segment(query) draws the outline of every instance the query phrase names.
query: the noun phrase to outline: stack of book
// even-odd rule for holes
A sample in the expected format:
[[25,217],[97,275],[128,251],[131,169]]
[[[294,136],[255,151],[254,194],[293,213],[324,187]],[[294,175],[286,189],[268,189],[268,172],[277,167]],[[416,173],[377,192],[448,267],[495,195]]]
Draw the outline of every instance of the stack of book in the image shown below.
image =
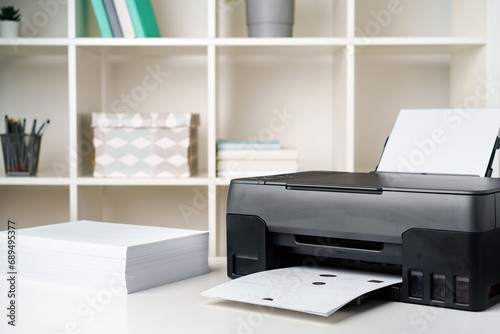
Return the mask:
[[229,140],[218,140],[217,145],[217,175],[220,177],[229,177],[227,178],[257,176],[288,173],[296,172],[298,168],[298,154],[296,149],[288,148],[282,148],[279,141],[251,141]]
[[[195,276],[208,273],[208,232],[158,227],[85,221],[78,221],[16,230],[16,240],[21,240],[16,246],[16,254],[20,254],[15,268],[10,267],[5,256],[0,258],[0,272],[10,272],[15,270],[24,279],[97,290],[105,290],[112,286],[117,293],[131,293]],[[6,245],[8,230],[0,233],[0,244]]]
[[161,37],[156,18],[150,0],[91,0],[91,2],[99,29],[102,37],[123,37],[127,38],[144,37]]

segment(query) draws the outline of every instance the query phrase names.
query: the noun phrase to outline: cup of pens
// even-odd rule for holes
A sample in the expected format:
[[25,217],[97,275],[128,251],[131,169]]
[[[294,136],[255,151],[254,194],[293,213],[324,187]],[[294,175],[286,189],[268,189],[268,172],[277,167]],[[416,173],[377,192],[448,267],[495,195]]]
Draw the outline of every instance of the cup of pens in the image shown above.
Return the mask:
[[5,170],[6,176],[31,176],[36,175],[37,171],[40,151],[40,147],[42,135],[49,123],[48,119],[37,132],[36,127],[36,120],[34,120],[31,132],[26,134],[25,129],[26,121],[17,121],[9,119],[6,115],[6,134],[0,134],[4,161]]

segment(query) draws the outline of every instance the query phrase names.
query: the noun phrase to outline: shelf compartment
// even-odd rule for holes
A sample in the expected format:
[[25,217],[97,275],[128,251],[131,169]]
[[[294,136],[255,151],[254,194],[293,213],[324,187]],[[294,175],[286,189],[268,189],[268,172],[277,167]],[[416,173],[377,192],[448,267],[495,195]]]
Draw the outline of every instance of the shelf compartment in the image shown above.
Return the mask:
[[498,105],[497,93],[494,87],[496,82],[491,75],[490,65],[485,60],[486,47],[478,39],[477,44],[459,44],[452,41],[447,45],[426,45],[422,46],[412,45],[370,46],[358,50],[355,59],[355,140],[355,171],[372,171],[377,166],[386,139],[389,135],[400,109],[457,108],[483,108]]
[[68,6],[66,1],[39,1],[35,2],[30,0],[17,0],[12,2],[15,7],[20,9],[21,17],[19,36],[29,38],[68,38]]
[[347,163],[344,158],[340,158],[338,147],[344,147],[346,143],[345,130],[346,104],[345,86],[347,65],[344,48],[320,46],[307,48],[288,46],[264,47],[219,47],[217,57],[217,100],[217,139],[260,140],[279,139],[284,147],[295,147],[299,152],[299,169],[344,169]]
[[93,132],[91,126],[91,115],[92,111],[105,112],[149,113],[153,112],[168,113],[200,113],[200,126],[198,130],[198,155],[199,169],[207,170],[207,145],[203,145],[207,139],[207,62],[206,47],[166,47],[160,46],[139,48],[126,46],[90,47],[77,47],[77,101],[79,138],[77,151],[81,161],[78,168],[78,176],[91,174],[93,157],[92,144]]
[[[58,50],[55,54],[45,52],[47,47],[34,47],[28,52],[23,46],[21,55],[0,55],[0,76],[2,80],[0,84],[0,97],[2,101],[4,114],[16,119],[26,118],[27,129],[31,129],[34,119],[37,119],[37,130],[46,119],[50,119],[50,126],[42,137],[38,170],[41,175],[48,175],[54,177],[64,177],[59,167],[67,165],[67,154],[69,150],[68,105],[68,53],[61,53],[59,47],[51,47],[49,51]],[[0,132],[5,134],[5,125],[3,120],[0,125]],[[1,162],[0,173],[4,173],[4,166]],[[0,48],[10,48],[5,46]]]
[[[298,37],[345,37],[347,33],[347,0],[295,0],[293,38]],[[217,15],[217,36],[224,38],[238,37],[240,38],[249,36],[247,35],[245,0],[217,0],[216,17]]]
[[[162,38],[207,38],[208,16],[207,0],[185,0],[181,1],[175,0],[151,0],[152,5]],[[101,37],[95,17],[90,1],[81,0],[77,0],[76,7],[76,37]],[[104,40],[109,41],[114,40],[113,38],[105,38]],[[141,40],[150,38],[138,38],[130,40]],[[115,38],[117,39],[124,40],[124,38]]]
[[487,0],[470,1],[458,0],[442,0],[438,1],[428,0],[413,1],[409,0],[392,1],[382,0],[356,0],[355,15],[355,36],[360,37],[450,37],[486,37]]
[[389,136],[400,109],[448,108],[451,104],[452,84],[450,80],[451,68],[453,67],[452,56],[448,54],[392,54],[361,54],[356,56],[355,69],[355,150],[354,163],[355,171],[374,171],[380,158],[386,138]]

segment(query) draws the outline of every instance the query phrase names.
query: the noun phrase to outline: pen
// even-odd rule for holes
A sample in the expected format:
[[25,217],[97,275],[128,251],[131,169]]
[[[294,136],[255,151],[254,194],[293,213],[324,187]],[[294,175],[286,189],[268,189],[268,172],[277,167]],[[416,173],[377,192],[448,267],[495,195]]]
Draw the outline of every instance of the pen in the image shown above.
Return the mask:
[[38,129],[37,135],[42,135],[44,133],[50,122],[50,121],[48,118],[42,125],[39,130]]
[[36,130],[36,125],[37,121],[38,120],[34,119],[31,132],[31,135],[34,135]]
[[8,129],[9,137],[9,146],[11,154],[12,161],[11,162],[11,169],[13,170],[17,170],[18,162],[17,143],[17,139],[14,135],[16,134],[15,121],[14,119],[8,119],[8,123],[9,131]]
[[8,115],[5,115],[5,135],[3,145],[3,153],[4,155],[6,172],[9,172],[11,169],[11,157],[10,159],[11,151],[10,147],[9,128],[9,124]]
[[27,150],[29,153],[25,156],[24,165],[27,166],[28,166],[28,170],[31,170],[31,164],[33,159],[32,155],[32,151],[34,146],[35,137],[36,127],[36,123],[37,123],[36,119],[34,119],[31,132],[29,139]]

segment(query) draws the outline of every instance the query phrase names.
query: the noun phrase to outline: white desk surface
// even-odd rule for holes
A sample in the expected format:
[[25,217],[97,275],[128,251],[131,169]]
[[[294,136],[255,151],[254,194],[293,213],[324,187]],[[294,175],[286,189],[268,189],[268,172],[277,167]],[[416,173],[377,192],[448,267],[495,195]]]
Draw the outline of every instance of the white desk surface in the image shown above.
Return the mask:
[[4,276],[0,283],[0,304],[1,314],[0,333],[58,334],[62,333],[95,334],[132,333],[145,334],[164,333],[241,334],[276,333],[315,333],[393,333],[402,334],[425,333],[500,333],[500,303],[482,312],[471,312],[376,300],[365,300],[359,306],[348,305],[327,318],[284,310],[261,307],[199,296],[202,291],[229,280],[226,275],[226,258],[211,258],[209,274],[127,295],[115,295],[107,293],[28,281],[19,279],[17,288],[18,296],[17,328],[7,327],[7,285]]

